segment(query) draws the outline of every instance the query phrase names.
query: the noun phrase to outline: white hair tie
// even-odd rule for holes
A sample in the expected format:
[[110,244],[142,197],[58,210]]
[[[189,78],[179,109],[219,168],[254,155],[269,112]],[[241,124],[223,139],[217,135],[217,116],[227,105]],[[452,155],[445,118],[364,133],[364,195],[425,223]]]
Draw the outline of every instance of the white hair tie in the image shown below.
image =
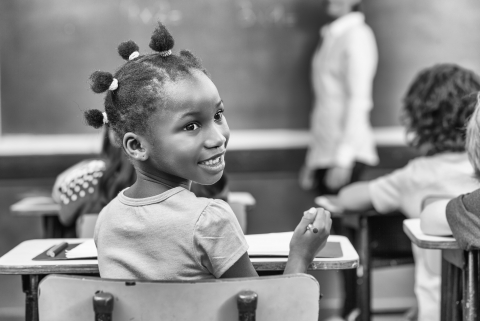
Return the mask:
[[108,123],[108,117],[106,112],[104,112],[102,113],[103,117],[103,123],[106,124]]
[[171,55],[172,53],[172,51],[170,50],[165,50],[167,51],[163,51],[159,52],[159,55],[163,57],[167,57]]
[[138,57],[139,56],[139,52],[138,51],[134,51],[131,55],[130,53],[129,60],[132,60]]
[[109,87],[109,90],[112,91],[116,90],[118,87],[118,80],[115,78],[113,78],[112,82]]

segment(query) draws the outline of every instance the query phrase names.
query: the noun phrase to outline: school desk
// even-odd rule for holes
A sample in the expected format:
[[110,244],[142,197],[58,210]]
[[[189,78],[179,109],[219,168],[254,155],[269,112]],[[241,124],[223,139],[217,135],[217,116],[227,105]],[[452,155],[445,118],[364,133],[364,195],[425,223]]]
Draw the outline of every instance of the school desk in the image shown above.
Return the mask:
[[[88,239],[36,239],[22,242],[0,258],[0,274],[22,275],[22,286],[23,290],[26,295],[26,321],[38,321],[38,288],[39,282],[45,275],[52,274],[65,274],[98,275],[98,262],[96,259],[82,260],[68,260],[34,261],[32,259],[49,248],[63,241],[70,243],[80,243]],[[310,270],[335,270],[356,268],[358,265],[358,254],[346,237],[331,235],[328,240],[334,242],[339,242],[342,250],[343,256],[339,258],[316,258],[308,268]],[[287,257],[252,257],[251,260],[256,271],[283,271],[287,261]]]
[[[420,219],[406,219],[403,224],[404,230],[407,235],[414,244],[421,248],[442,250],[442,272],[441,277],[442,281],[441,292],[441,321],[477,321],[478,303],[479,272],[478,270],[479,250],[464,251],[459,248],[456,240],[452,237],[443,237],[426,235],[421,231],[420,224]],[[463,295],[461,292],[463,288]]]
[[[399,212],[394,212],[387,214],[380,214],[374,210],[360,211],[344,211],[338,204],[337,195],[324,195],[314,198],[317,205],[330,211],[333,218],[342,219],[342,224],[355,231],[354,235],[350,235],[355,247],[359,254],[360,259],[357,271],[356,282],[357,300],[356,305],[360,310],[360,315],[357,320],[364,321],[370,321],[372,317],[371,304],[372,299],[371,283],[373,267],[396,266],[402,264],[409,264],[413,263],[409,240],[403,234],[401,227],[402,222],[405,217]],[[380,225],[382,226],[382,230],[374,229]]]

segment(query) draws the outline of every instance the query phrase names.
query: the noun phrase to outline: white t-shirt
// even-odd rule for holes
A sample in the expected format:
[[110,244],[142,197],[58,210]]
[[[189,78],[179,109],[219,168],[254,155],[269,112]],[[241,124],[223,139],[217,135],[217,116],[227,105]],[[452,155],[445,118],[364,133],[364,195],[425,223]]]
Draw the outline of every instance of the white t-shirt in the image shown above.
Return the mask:
[[[369,192],[374,209],[382,214],[397,210],[401,210],[406,216],[417,219],[420,215],[423,201],[430,196],[443,196],[452,198],[456,196],[474,191],[480,187],[478,182],[474,177],[474,172],[466,153],[443,153],[428,157],[420,157],[410,161],[406,166],[390,174],[371,181],[369,185]],[[440,250],[428,250],[412,245],[415,262],[415,293],[418,301],[419,309],[418,320],[427,321],[440,321],[441,254]]]
[[126,197],[123,191],[102,210],[96,223],[94,239],[98,250],[98,262],[101,277],[120,279],[162,280],[193,280],[218,278],[230,268],[247,251],[248,246],[238,221],[228,204],[221,200],[198,198],[191,192],[181,187],[177,187],[152,197],[137,199]]

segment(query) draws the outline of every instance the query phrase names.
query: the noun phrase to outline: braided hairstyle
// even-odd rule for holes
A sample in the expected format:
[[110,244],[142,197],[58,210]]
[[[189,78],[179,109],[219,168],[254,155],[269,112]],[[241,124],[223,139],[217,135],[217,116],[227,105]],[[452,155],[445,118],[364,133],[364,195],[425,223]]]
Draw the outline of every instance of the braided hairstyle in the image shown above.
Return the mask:
[[479,92],[480,88],[480,77],[471,71],[454,64],[437,64],[420,72],[411,84],[403,101],[404,105],[403,109],[402,120],[409,134],[413,134],[409,144],[414,147],[424,149],[428,156],[443,152],[461,152],[465,150],[465,130],[466,122],[474,111],[476,97],[468,94]]
[[171,53],[174,43],[174,39],[163,24],[159,22],[157,27],[153,33],[149,46],[155,52],[143,55],[138,54],[139,47],[132,41],[122,42],[118,48],[118,52],[123,59],[128,61],[118,69],[114,75],[107,72],[97,71],[90,76],[91,82],[91,89],[96,93],[102,93],[108,91],[105,96],[104,104],[106,116],[99,110],[95,109],[87,110],[84,114],[87,124],[95,128],[99,128],[106,124],[112,128],[116,134],[117,143],[121,146],[121,141],[125,133],[132,132],[143,134],[147,133],[148,127],[148,120],[151,114],[164,105],[166,101],[164,86],[167,82],[173,82],[192,74],[192,70],[198,70],[209,76],[199,60],[189,51],[183,50],[177,55]]

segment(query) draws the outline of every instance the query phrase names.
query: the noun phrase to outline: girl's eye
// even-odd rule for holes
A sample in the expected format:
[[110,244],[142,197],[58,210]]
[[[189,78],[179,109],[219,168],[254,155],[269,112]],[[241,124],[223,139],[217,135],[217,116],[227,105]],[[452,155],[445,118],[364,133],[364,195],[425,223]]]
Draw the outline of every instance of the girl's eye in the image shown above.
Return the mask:
[[200,127],[196,124],[194,123],[190,123],[192,124],[187,124],[189,125],[185,126],[184,130],[189,131],[193,131],[199,128]]
[[214,115],[214,120],[217,121],[221,121],[223,117],[223,110],[218,112]]

